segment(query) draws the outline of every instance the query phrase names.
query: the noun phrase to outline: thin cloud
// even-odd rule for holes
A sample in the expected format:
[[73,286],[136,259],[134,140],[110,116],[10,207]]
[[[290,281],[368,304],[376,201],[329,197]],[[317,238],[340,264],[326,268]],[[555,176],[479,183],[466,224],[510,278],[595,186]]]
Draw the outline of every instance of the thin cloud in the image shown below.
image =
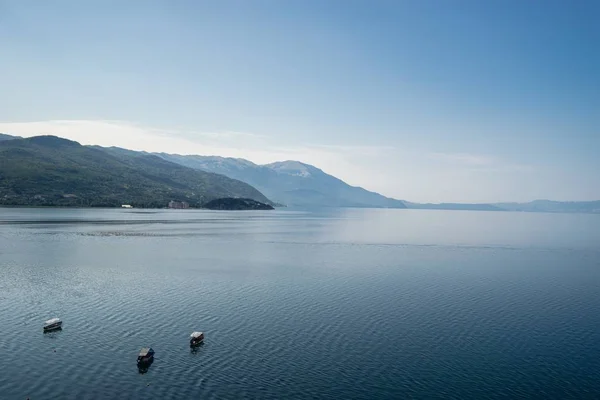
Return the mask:
[[487,172],[507,172],[532,171],[536,169],[533,166],[524,164],[516,163],[495,156],[480,154],[458,153],[443,153],[435,152],[428,155],[432,159],[443,163],[450,167],[461,168],[474,171]]
[[26,137],[41,135],[54,135],[73,140],[85,145],[115,146],[139,151],[172,153],[186,155],[212,155],[247,159],[257,164],[265,164],[285,160],[296,160],[311,164],[353,185],[368,187],[376,180],[385,186],[386,175],[381,173],[376,166],[390,156],[394,158],[390,152],[393,148],[382,146],[362,146],[307,144],[296,145],[277,143],[267,136],[253,133],[229,131],[219,132],[207,132],[149,127],[125,121],[105,120],[53,120],[49,121],[23,122],[14,123],[8,122],[0,123],[0,132]]
[[509,162],[493,156],[462,153],[424,153],[405,148],[396,148],[388,146],[358,145],[337,145],[313,143],[298,144],[278,142],[273,138],[258,134],[232,131],[216,132],[193,131],[181,129],[161,129],[124,121],[104,120],[54,120],[31,122],[0,122],[0,132],[26,137],[41,135],[54,135],[74,140],[84,145],[115,146],[139,151],[172,153],[186,155],[212,155],[247,159],[257,164],[264,164],[285,160],[296,160],[310,164],[355,186],[360,186],[392,197],[434,202],[452,200],[447,193],[431,192],[432,182],[436,182],[435,188],[446,182],[462,185],[460,193],[465,193],[476,182],[480,181],[493,188],[500,174],[511,182],[533,167]]
[[345,149],[315,145],[291,146],[283,146],[275,144],[266,136],[254,133],[230,131],[210,132],[155,128],[125,121],[105,120],[52,120],[48,121],[22,122],[0,122],[0,132],[26,137],[41,135],[55,135],[79,142],[84,145],[116,146],[134,150],[183,154],[216,155],[239,158],[246,158],[257,163],[267,163],[290,158],[308,159],[312,162],[319,161],[319,158],[331,159],[349,149]]
[[383,146],[361,146],[306,144],[292,146],[277,144],[267,136],[255,133],[234,131],[211,132],[149,127],[127,121],[109,120],[51,120],[49,121],[23,122],[13,123],[0,121],[0,132],[27,137],[39,135],[54,135],[64,137],[86,145],[114,146],[151,152],[164,152],[184,154],[216,155],[240,158],[247,158],[257,163],[266,163],[295,158],[307,162],[316,162],[333,159],[378,156],[394,148]]
[[397,152],[398,151],[395,147],[391,146],[384,146],[362,145],[323,145],[319,144],[317,145],[308,145],[309,148],[322,149],[327,151],[331,151],[336,152],[347,154],[359,157],[369,157],[386,156],[393,152]]
[[49,121],[19,122],[15,123],[7,122],[0,123],[0,131],[11,134],[27,137],[42,135],[55,135],[77,141],[85,145],[117,146],[137,150],[178,152],[182,154],[202,154],[215,148],[243,148],[255,141],[264,139],[264,136],[245,132],[226,131],[222,132],[206,132],[149,127],[127,121],[111,120],[51,120]]
[[438,160],[455,164],[470,166],[488,166],[497,164],[499,161],[496,157],[485,155],[480,155],[464,153],[436,153],[438,152],[429,154],[431,158]]

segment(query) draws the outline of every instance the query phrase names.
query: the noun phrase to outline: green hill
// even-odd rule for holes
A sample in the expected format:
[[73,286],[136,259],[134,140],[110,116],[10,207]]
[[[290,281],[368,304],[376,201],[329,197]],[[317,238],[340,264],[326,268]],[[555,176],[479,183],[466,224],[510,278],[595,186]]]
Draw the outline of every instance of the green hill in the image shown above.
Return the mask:
[[211,200],[226,197],[249,198],[266,204],[272,204],[262,193],[246,183],[220,175],[196,170],[167,161],[157,156],[138,153],[112,154],[101,149],[83,146],[76,142],[52,136],[40,136],[31,138],[0,141],[0,205],[59,206],[104,206],[111,207],[130,204],[136,207],[165,207],[170,200],[185,201],[193,207],[199,207]]
[[224,198],[222,199],[218,199],[212,200],[207,203],[203,205],[203,208],[214,210],[272,210],[275,208],[270,205],[255,201],[251,199],[235,198]]

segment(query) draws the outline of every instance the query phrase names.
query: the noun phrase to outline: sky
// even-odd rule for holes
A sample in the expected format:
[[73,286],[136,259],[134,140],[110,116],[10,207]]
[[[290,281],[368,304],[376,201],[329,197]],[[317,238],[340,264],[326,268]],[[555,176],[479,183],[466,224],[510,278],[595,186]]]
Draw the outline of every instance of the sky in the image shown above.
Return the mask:
[[312,164],[348,182],[392,197],[417,202],[478,202],[600,199],[600,1],[427,0],[334,0],[94,1],[0,0],[0,132],[24,136],[52,134],[91,144],[150,151],[240,157],[259,163],[293,159]]

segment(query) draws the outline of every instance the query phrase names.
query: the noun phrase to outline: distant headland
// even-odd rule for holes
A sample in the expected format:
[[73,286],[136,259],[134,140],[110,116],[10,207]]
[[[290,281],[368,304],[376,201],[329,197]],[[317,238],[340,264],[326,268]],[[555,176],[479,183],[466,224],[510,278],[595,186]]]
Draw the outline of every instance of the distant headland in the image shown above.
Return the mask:
[[202,208],[213,210],[272,210],[275,208],[268,204],[262,203],[252,199],[238,198],[223,198],[210,201],[202,206]]

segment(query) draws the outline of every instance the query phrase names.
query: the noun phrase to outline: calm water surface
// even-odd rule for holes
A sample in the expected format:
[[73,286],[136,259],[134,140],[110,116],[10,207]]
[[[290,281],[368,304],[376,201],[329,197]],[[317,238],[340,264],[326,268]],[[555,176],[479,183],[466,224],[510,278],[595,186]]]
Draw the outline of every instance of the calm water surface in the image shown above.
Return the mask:
[[[20,209],[0,209],[0,399],[122,399],[157,398],[371,399],[600,398],[600,215],[577,215],[408,210],[355,210],[246,212]],[[155,362],[144,375],[136,367],[137,352],[145,345],[156,350]],[[63,318],[64,330],[43,335],[42,321],[55,316]],[[189,350],[188,335],[196,329],[205,331],[206,343],[196,351]]]

